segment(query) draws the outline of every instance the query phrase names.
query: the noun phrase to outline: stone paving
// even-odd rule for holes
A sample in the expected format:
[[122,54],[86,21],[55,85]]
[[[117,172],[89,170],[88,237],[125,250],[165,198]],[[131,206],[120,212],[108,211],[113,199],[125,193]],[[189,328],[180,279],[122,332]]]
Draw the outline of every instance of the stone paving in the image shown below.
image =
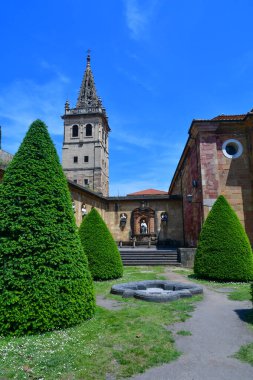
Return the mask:
[[[243,319],[243,315],[252,308],[251,302],[230,301],[227,297],[228,292],[218,292],[204,287],[204,299],[196,304],[196,308],[192,315],[186,322],[167,327],[174,332],[177,347],[182,353],[181,357],[177,360],[159,367],[152,368],[143,374],[132,377],[131,380],[239,380],[253,380],[253,367],[232,357],[239,349],[242,345],[253,342],[253,331],[249,329]],[[171,281],[180,281],[187,282],[184,277],[175,273],[169,267],[166,274]],[[191,332],[192,336],[182,336],[175,333],[180,330],[186,330]]]

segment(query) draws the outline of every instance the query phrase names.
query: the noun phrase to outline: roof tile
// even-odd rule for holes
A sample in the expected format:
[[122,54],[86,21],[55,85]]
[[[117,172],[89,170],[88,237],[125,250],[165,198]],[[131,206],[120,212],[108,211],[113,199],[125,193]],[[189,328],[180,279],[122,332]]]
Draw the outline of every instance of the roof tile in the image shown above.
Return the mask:
[[147,190],[143,190],[136,192],[128,194],[127,195],[127,196],[131,196],[148,195],[159,195],[168,194],[168,192],[160,190],[154,189],[145,189]]
[[225,115],[221,114],[223,115],[219,115],[211,119],[212,120],[243,120],[246,116],[246,114],[234,115]]

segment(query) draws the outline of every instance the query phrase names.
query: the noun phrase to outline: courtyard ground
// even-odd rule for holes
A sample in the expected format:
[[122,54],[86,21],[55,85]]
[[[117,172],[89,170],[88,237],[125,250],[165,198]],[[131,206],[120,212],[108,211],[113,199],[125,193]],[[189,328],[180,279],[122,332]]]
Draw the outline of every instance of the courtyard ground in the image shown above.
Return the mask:
[[[0,337],[0,380],[18,379],[33,380],[114,380],[126,378],[134,380],[236,380],[253,380],[253,367],[232,357],[242,345],[253,342],[253,329],[249,329],[244,321],[252,306],[249,297],[249,284],[211,284],[202,280],[201,284],[205,286],[204,297],[198,295],[192,299],[184,299],[164,304],[155,304],[132,299],[126,299],[110,294],[110,288],[114,283],[161,278],[183,282],[190,281],[184,273],[190,274],[183,269],[167,267],[126,267],[124,273],[124,277],[117,281],[95,282],[97,298],[97,311],[95,317],[77,326],[64,330],[54,331],[39,335],[19,337]],[[230,298],[247,299],[247,301],[228,300],[228,294]],[[237,292],[229,293],[231,287],[236,288]]]
[[174,339],[169,327],[173,323],[186,320],[202,296],[197,296],[168,303],[160,304],[149,303],[134,299],[126,299],[110,294],[111,287],[114,283],[163,278],[165,267],[126,267],[124,271],[124,275],[122,279],[94,283],[97,297],[97,307],[95,316],[90,320],[67,329],[48,332],[44,334],[19,337],[0,337],[0,380],[15,379],[22,380],[109,380],[126,378],[138,373],[142,373],[148,368],[175,360],[180,354],[174,346]]
[[[144,374],[132,377],[131,380],[151,380],[155,379],[164,380],[237,380],[239,379],[248,380],[253,380],[253,366],[235,359],[233,355],[239,350],[242,345],[253,342],[253,329],[249,329],[245,321],[246,316],[252,308],[252,303],[249,301],[236,301],[228,299],[230,288],[220,288],[204,286],[204,297],[202,301],[196,304],[196,308],[192,314],[192,318],[188,319],[183,323],[175,323],[171,329],[174,333],[177,349],[183,353],[176,361],[148,370]],[[171,280],[186,282],[186,278],[180,274],[176,273],[171,268],[167,268],[166,272],[166,276]],[[185,330],[185,334],[181,333]]]

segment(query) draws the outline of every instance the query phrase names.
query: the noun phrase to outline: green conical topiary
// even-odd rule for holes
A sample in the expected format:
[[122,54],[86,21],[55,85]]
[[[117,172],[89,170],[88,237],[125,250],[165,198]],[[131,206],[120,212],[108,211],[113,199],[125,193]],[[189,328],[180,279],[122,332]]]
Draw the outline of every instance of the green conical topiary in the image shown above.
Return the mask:
[[37,333],[70,326],[92,317],[95,307],[93,285],[91,276],[75,223],[71,203],[71,199],[66,180],[55,149],[44,123],[37,119],[30,127],[18,151],[9,165],[0,188],[0,335],[17,335]]
[[120,254],[116,244],[104,221],[95,208],[94,207],[83,220],[79,230],[80,237],[86,254],[88,258],[89,267],[94,280],[104,280],[115,279],[121,277],[123,273],[123,267]]
[[251,246],[248,238],[236,214],[223,196],[219,196],[208,215],[201,232],[194,263],[194,271],[196,275],[204,278],[231,281],[248,281],[253,279],[253,256]]

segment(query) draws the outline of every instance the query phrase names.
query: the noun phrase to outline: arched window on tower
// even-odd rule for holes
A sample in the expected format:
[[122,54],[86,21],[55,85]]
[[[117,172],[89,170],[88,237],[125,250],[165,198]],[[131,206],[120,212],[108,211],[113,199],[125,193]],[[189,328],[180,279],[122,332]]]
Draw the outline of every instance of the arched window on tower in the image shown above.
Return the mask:
[[72,130],[72,137],[78,137],[79,132],[79,128],[78,125],[73,125]]
[[91,124],[87,124],[86,127],[86,136],[92,136],[92,125]]

